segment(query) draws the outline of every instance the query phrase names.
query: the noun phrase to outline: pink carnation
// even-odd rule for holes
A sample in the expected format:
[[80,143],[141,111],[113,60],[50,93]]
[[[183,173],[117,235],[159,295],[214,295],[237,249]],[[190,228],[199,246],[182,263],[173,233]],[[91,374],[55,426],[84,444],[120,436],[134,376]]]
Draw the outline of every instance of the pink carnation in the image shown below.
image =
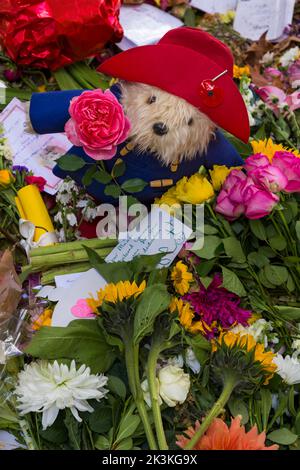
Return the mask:
[[95,316],[93,310],[88,304],[86,299],[78,299],[76,303],[71,309],[71,312],[75,317],[80,318],[94,318]]
[[79,96],[72,99],[70,103],[69,112],[71,117],[65,126],[65,131],[70,141],[77,146],[82,146],[87,155],[96,160],[107,160],[113,158],[117,150],[117,145],[126,140],[130,129],[130,124],[128,119],[125,115],[122,106],[110,90],[103,91],[100,89],[92,91],[85,91]]

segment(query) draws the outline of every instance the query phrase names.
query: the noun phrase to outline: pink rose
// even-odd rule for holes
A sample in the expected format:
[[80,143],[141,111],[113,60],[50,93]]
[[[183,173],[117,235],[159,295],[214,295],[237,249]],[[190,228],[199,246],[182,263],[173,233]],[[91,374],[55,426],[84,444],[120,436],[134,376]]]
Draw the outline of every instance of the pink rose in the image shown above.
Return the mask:
[[273,192],[277,192],[282,191],[287,186],[288,180],[284,173],[277,167],[269,163],[269,159],[265,156],[261,154],[257,154],[251,156],[246,159],[245,164],[245,168],[248,172],[248,176],[252,178],[255,184],[269,191]]
[[271,192],[260,188],[253,183],[253,184],[249,182],[243,193],[243,196],[246,209],[245,210],[245,216],[249,219],[259,219],[264,217],[268,215],[279,201],[279,197]]
[[288,181],[284,189],[285,192],[291,193],[296,192],[300,192],[300,158],[298,158],[293,154],[289,152],[281,151],[275,153],[271,164],[280,169],[285,175]]
[[220,193],[217,198],[216,211],[224,215],[227,219],[231,221],[236,219],[243,214],[250,219],[258,219],[268,215],[279,201],[279,197],[271,192],[257,185],[249,175],[248,177],[240,170],[233,170],[227,178]]
[[113,158],[117,150],[117,145],[126,140],[130,129],[130,124],[128,119],[124,114],[123,108],[114,95],[108,90],[104,91],[98,89],[93,91],[85,91],[79,96],[72,99],[70,103],[69,112],[71,117],[65,126],[65,131],[70,141],[77,146],[82,146],[87,155],[96,160],[107,160]]
[[75,317],[80,318],[93,318],[96,316],[95,315],[92,309],[88,304],[86,300],[87,299],[79,299],[76,303],[71,309],[71,312]]

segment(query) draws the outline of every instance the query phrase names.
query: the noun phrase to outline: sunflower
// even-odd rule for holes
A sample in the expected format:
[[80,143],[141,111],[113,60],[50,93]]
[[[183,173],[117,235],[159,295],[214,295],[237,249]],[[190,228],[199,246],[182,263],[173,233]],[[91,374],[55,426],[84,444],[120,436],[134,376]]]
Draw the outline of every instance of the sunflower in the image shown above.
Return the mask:
[[182,261],[178,261],[172,270],[171,275],[171,279],[172,279],[175,290],[181,295],[182,295],[186,294],[189,290],[190,286],[190,284],[193,280],[193,276],[189,271],[188,273],[188,268]]
[[146,286],[146,282],[144,280],[139,286],[134,282],[127,281],[120,281],[116,284],[112,283],[108,284],[102,289],[97,292],[97,299],[91,297],[87,299],[87,304],[92,308],[95,313],[104,301],[109,302],[115,304],[131,297],[137,297],[145,290]]
[[214,321],[210,328],[203,320],[193,321],[194,317],[194,311],[189,302],[174,297],[170,305],[169,309],[171,313],[177,312],[179,321],[183,328],[193,334],[200,333],[205,336],[207,333],[212,331],[211,327],[213,328],[217,325]]
[[272,140],[271,138],[268,139],[256,141],[255,140],[251,141],[251,143],[254,154],[261,154],[266,155],[269,159],[271,162],[275,153],[279,151],[287,151],[294,154],[295,156],[300,157],[300,153],[295,149],[289,149],[284,147],[280,144],[275,144]]

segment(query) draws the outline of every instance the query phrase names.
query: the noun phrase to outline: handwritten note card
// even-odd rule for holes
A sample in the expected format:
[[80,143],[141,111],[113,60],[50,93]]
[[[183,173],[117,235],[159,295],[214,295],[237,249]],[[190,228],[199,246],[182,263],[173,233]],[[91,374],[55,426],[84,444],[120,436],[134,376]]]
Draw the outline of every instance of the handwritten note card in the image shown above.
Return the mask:
[[191,0],[190,5],[198,9],[212,14],[217,13],[225,13],[230,10],[235,10],[237,3],[238,0]]
[[234,24],[234,29],[240,33],[244,37],[253,40],[257,40],[266,32],[268,32],[267,39],[274,40],[280,38],[286,26],[292,22],[295,0],[239,0],[238,2]]
[[10,149],[12,153],[14,165],[20,165],[25,166],[35,174],[33,175],[45,177],[47,183],[44,190],[50,194],[55,194],[57,190],[60,179],[55,176],[52,172],[56,159],[64,154],[73,146],[64,134],[53,134],[39,135],[34,133],[26,132],[27,124],[27,117],[24,104],[15,97],[0,115],[0,125],[3,129],[3,135],[7,138]]
[[184,244],[190,236],[192,232],[191,228],[184,224],[179,220],[169,215],[169,214],[158,207],[151,211],[140,223],[136,228],[125,234],[120,234],[118,244],[106,258],[105,262],[130,261],[135,257],[141,255],[150,255],[160,253],[167,253],[161,260],[158,267],[166,267],[170,265],[177,255]]
[[124,37],[118,45],[122,50],[126,50],[136,46],[152,44],[156,42],[166,33],[170,30],[177,27],[182,26],[183,23],[178,19],[154,6],[147,4],[141,4],[143,5],[127,6],[121,6],[120,15],[120,22],[124,30]]

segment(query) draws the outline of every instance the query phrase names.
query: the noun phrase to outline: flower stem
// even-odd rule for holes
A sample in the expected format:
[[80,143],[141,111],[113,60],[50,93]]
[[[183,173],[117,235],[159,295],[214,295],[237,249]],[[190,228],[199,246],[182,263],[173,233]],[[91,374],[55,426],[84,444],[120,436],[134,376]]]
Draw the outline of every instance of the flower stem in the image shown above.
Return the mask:
[[157,450],[157,446],[155,438],[148,417],[147,411],[145,405],[142,391],[140,386],[139,369],[139,351],[138,346],[134,347],[130,343],[125,346],[125,357],[129,386],[132,394],[141,419],[143,424],[150,450]]
[[154,344],[151,348],[149,353],[148,360],[148,370],[147,370],[149,389],[150,391],[151,403],[154,421],[159,448],[161,450],[168,450],[168,443],[167,443],[164,430],[159,401],[159,395],[156,384],[156,367],[158,358],[160,351],[160,346]]
[[192,450],[202,436],[208,428],[212,422],[214,418],[216,418],[221,412],[225,405],[229,399],[237,383],[237,378],[233,375],[228,375],[224,385],[223,390],[219,398],[215,403],[207,415],[198,429],[185,447],[184,450]]

